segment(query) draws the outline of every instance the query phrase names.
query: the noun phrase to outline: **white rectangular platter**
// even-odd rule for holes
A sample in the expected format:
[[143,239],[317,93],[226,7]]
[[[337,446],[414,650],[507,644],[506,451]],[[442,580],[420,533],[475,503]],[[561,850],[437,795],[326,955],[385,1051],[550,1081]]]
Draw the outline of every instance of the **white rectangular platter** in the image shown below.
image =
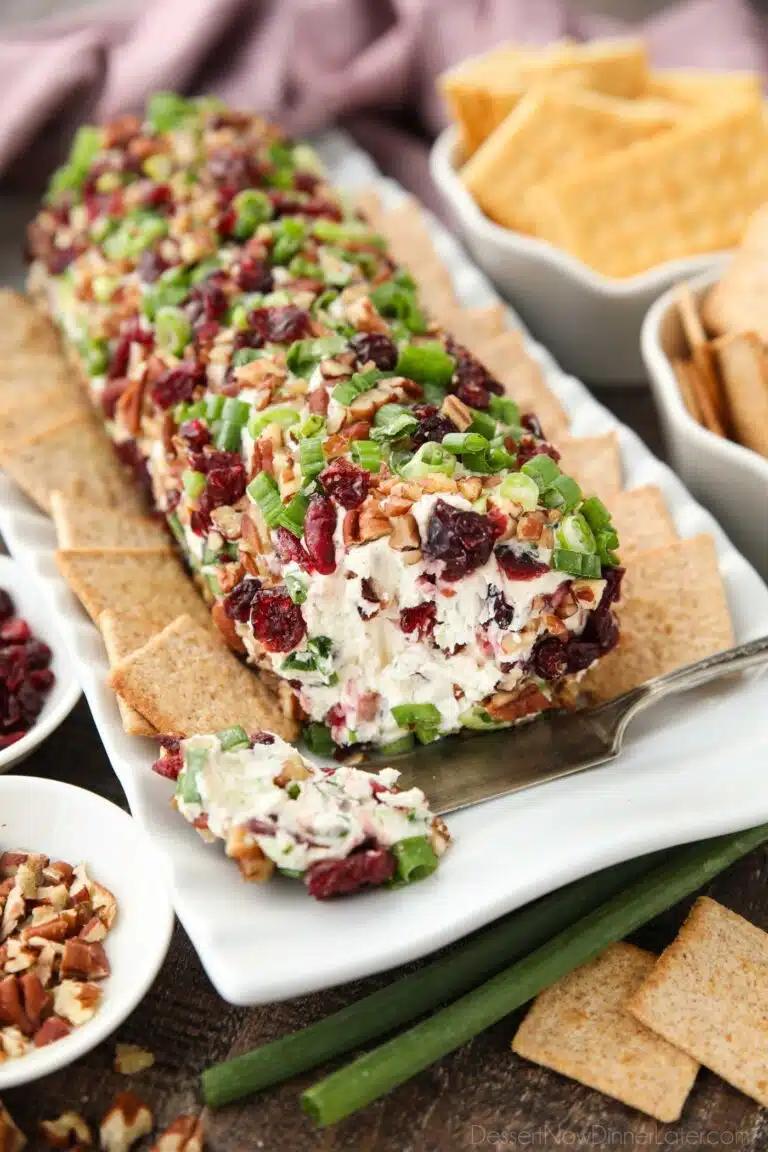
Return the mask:
[[[107,664],[99,635],[56,572],[53,527],[0,474],[0,532],[45,596],[70,653],[111,763],[124,788],[133,814],[169,859],[174,906],[219,993],[234,1004],[258,1004],[295,996],[392,967],[434,950],[542,894],[594,870],[655,849],[768,821],[768,677],[755,675],[691,694],[651,711],[632,725],[623,757],[612,765],[460,812],[448,821],[456,842],[436,875],[420,885],[329,903],[314,903],[299,885],[278,882],[265,886],[241,884],[235,867],[216,846],[206,846],[170,808],[171,784],[150,772],[156,745],[124,734],[113,695],[106,685]],[[619,431],[626,487],[656,483],[663,491],[681,537],[708,531],[714,538],[739,642],[768,633],[768,589],[710,516],[631,431],[620,425],[574,378],[565,376],[542,348],[531,342],[531,350],[569,413],[574,435]],[[321,139],[319,148],[336,182],[349,188],[377,180],[385,203],[393,203],[404,193],[376,173],[370,161],[342,136],[332,132]],[[465,305],[491,305],[497,296],[448,233],[434,222],[435,242]]]

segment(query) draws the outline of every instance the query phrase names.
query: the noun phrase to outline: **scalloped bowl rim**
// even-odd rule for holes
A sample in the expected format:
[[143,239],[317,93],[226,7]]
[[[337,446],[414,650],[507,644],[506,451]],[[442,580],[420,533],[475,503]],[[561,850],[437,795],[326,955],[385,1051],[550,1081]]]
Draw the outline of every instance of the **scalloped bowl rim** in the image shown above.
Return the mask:
[[687,278],[709,268],[713,261],[728,255],[725,250],[702,253],[665,262],[637,275],[625,278],[611,278],[596,271],[581,261],[546,241],[498,225],[483,213],[457,175],[453,160],[458,144],[458,130],[451,124],[436,139],[430,152],[430,167],[433,179],[467,227],[512,256],[524,254],[556,269],[569,279],[598,294],[615,299],[629,298],[638,295],[664,291],[672,280]]

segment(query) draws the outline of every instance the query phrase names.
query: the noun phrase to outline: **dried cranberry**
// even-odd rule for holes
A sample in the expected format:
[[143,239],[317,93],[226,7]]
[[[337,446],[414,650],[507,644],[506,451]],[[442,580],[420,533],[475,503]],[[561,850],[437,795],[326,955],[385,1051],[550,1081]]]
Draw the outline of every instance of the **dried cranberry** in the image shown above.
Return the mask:
[[39,714],[43,706],[43,699],[41,693],[27,680],[22,683],[18,691],[17,696],[23,717],[28,722],[35,719]]
[[250,734],[249,738],[251,747],[258,745],[272,745],[275,741],[274,735],[265,731],[258,731],[258,732]]
[[252,578],[246,578],[236,585],[223,602],[225,614],[230,618],[245,624],[249,619],[251,607],[256,593],[260,590],[262,585],[260,580]]
[[174,751],[155,760],[152,765],[152,770],[159,775],[165,778],[176,780],[180,774],[183,767],[183,757],[179,751]]
[[13,601],[9,593],[5,589],[0,589],[0,622],[4,621],[13,615],[15,610]]
[[148,189],[143,198],[143,204],[149,207],[158,208],[164,208],[170,205],[173,199],[171,189],[168,184],[154,184]]
[[498,547],[495,554],[499,565],[503,572],[512,580],[531,580],[546,573],[550,570],[547,565],[535,560],[527,553],[516,553],[511,547]]
[[210,468],[208,472],[205,493],[209,499],[211,509],[225,505],[232,506],[244,495],[247,481],[244,464],[240,458],[231,453],[233,460],[225,466]]
[[523,427],[539,439],[544,439],[544,434],[540,423],[537,416],[532,412],[527,412],[522,414],[520,420],[522,428]]
[[283,564],[294,562],[299,564],[304,571],[312,571],[312,565],[310,559],[300,541],[295,535],[283,526],[279,526],[275,532],[274,543],[276,553]]
[[417,447],[428,442],[441,442],[444,436],[457,430],[455,425],[449,418],[439,414],[438,409],[430,405],[417,405],[412,411],[419,421],[419,426],[412,435],[413,442]]
[[250,613],[250,625],[256,637],[269,652],[289,652],[300,643],[306,632],[306,626],[299,606],[293,603],[286,590],[278,588],[258,590],[253,600]]
[[26,730],[21,729],[5,734],[0,734],[0,751],[8,747],[22,739],[27,734]]
[[273,208],[273,215],[277,217],[301,214],[312,217],[324,217],[338,221],[342,220],[342,213],[338,206],[322,198],[315,198],[303,200],[282,190],[269,190],[268,195]]
[[202,322],[217,322],[222,318],[228,307],[228,298],[214,278],[210,276],[192,289],[188,300],[185,306],[185,310],[192,325],[198,325]]
[[568,672],[572,674],[585,670],[602,654],[599,644],[576,639],[572,639],[567,645],[566,649]]
[[383,847],[357,851],[340,860],[328,860],[316,862],[307,871],[305,881],[309,894],[317,899],[323,899],[356,891],[365,886],[383,884],[393,876],[396,866],[395,855],[388,849]]
[[435,505],[427,527],[427,537],[422,549],[427,556],[444,562],[442,577],[448,581],[455,581],[484,564],[491,555],[494,538],[492,526],[486,517],[476,512],[458,509],[440,498]]
[[50,668],[36,668],[29,672],[29,681],[33,688],[40,692],[46,692],[52,687],[55,681],[55,675]]
[[505,629],[509,628],[514,618],[514,607],[508,603],[502,591],[494,585],[490,585],[488,592],[488,604],[492,619],[501,629]]
[[114,350],[111,359],[107,374],[109,380],[125,376],[128,368],[132,343],[138,343],[147,348],[151,348],[154,344],[154,336],[152,332],[141,327],[137,318],[133,318],[123,324]]
[[225,185],[236,192],[261,183],[265,168],[255,158],[231,145],[224,145],[217,148],[209,154],[207,161],[207,172],[214,181]]
[[490,507],[486,514],[488,519],[491,524],[494,535],[497,539],[501,537],[507,529],[509,520],[508,516],[498,508]]
[[210,443],[210,433],[206,425],[201,420],[196,419],[183,422],[179,427],[179,435],[188,447],[194,451],[201,452],[206,445]]
[[489,374],[482,364],[469,353],[466,348],[449,340],[446,345],[447,350],[457,360],[451,384],[451,390],[465,403],[478,409],[488,409],[491,393],[503,394],[503,386]]
[[190,527],[193,533],[199,536],[207,536],[211,529],[212,525],[211,513],[212,507],[210,500],[207,493],[204,491],[197,501],[197,507],[190,514]]
[[320,574],[332,574],[336,567],[334,537],[337,515],[334,506],[327,497],[317,494],[310,498],[304,524],[304,545],[315,568]]
[[538,638],[530,656],[530,664],[537,675],[548,681],[556,680],[562,676],[568,671],[569,663],[566,644],[551,635]]
[[260,292],[267,293],[272,291],[274,284],[272,272],[268,265],[264,262],[249,258],[243,258],[240,262],[235,278],[237,285],[245,292]]
[[384,334],[360,332],[351,338],[349,342],[356,355],[358,366],[372,361],[380,371],[391,371],[395,368],[398,358],[398,349],[394,342]]
[[370,484],[370,474],[342,456],[335,460],[320,474],[319,478],[327,493],[346,509],[351,509],[359,507],[368,495]]
[[123,377],[115,379],[104,387],[99,396],[99,400],[105,417],[109,420],[114,419],[118,402],[128,387],[129,381],[127,377]]
[[380,603],[380,599],[376,592],[375,587],[370,578],[364,577],[361,580],[361,594],[363,599],[371,603]]
[[293,176],[293,183],[297,190],[306,193],[312,193],[319,182],[319,177],[313,172],[306,170],[296,170]]
[[162,734],[157,737],[158,741],[162,748],[169,752],[178,752],[180,749],[180,741],[178,737],[166,734]]
[[53,275],[58,275],[64,272],[69,266],[82,253],[82,247],[71,245],[63,248],[55,247],[51,248],[45,260],[47,270]]
[[256,309],[249,314],[248,319],[249,327],[266,342],[291,343],[310,335],[311,331],[311,318],[308,312],[291,305]]
[[418,605],[400,610],[399,622],[401,630],[407,634],[416,633],[419,640],[423,640],[432,636],[436,621],[436,605],[432,602],[425,602]]
[[531,459],[538,455],[547,455],[557,463],[560,459],[560,454],[554,446],[546,442],[540,442],[535,440],[530,436],[524,436],[520,441],[517,447],[516,464],[519,469]]
[[206,376],[205,368],[199,364],[187,363],[183,362],[176,367],[165,371],[154,384],[151,393],[152,400],[160,408],[167,409],[178,403],[190,400],[193,396],[197,388],[205,384]]
[[52,651],[49,645],[38,639],[32,638],[25,643],[24,650],[24,656],[28,669],[42,669],[47,668],[51,661],[52,657]]
[[31,638],[31,630],[26,621],[18,617],[11,617],[0,624],[0,643],[7,644],[22,644]]

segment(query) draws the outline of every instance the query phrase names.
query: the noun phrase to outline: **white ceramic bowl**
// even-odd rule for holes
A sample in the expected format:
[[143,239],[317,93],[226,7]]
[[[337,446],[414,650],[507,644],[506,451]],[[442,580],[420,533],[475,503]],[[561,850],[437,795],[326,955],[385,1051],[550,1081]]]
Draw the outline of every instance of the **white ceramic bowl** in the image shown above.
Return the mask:
[[[641,345],[663,429],[672,466],[692,492],[709,508],[723,525],[737,547],[753,564],[764,577],[768,578],[768,461],[753,451],[710,432],[692,418],[682,400],[670,359],[686,355],[686,345],[672,290],[668,290],[650,309],[642,327]],[[718,268],[690,281],[693,293],[699,299],[720,275]]]
[[54,628],[52,619],[35,588],[18,563],[7,556],[0,554],[0,587],[9,592],[19,615],[26,619],[36,637],[50,645],[53,652],[51,667],[55,675],[54,685],[46,697],[43,709],[35,723],[21,740],[0,751],[0,772],[4,772],[24,759],[61,724],[76,704],[81,694],[81,689],[75,677],[65,649]]
[[670,286],[712,267],[723,253],[704,254],[666,263],[638,276],[615,280],[599,274],[575,258],[545,242],[499,226],[484,215],[458,177],[455,166],[458,141],[457,131],[451,126],[438,137],[431,152],[431,175],[470,253],[522,317],[537,339],[545,344],[563,368],[591,383],[634,384],[646,381],[638,344],[642,320],[653,301]]
[[37,1079],[71,1063],[109,1036],[138,1004],[153,982],[168,950],[174,918],[168,894],[167,865],[137,823],[117,806],[88,791],[64,783],[34,777],[8,776],[0,778],[0,834],[3,848],[39,851],[75,865],[85,861],[92,877],[114,893],[118,906],[117,920],[105,943],[112,974],[103,983],[104,998],[93,1019],[62,1039],[22,1057],[0,1063],[0,1091]]

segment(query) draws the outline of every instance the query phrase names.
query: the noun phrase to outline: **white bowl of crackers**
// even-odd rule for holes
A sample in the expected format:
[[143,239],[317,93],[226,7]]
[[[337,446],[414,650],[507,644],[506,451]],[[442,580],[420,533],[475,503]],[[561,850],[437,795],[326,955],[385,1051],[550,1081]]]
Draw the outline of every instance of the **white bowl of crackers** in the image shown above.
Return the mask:
[[649,373],[672,464],[688,487],[715,513],[738,547],[764,576],[768,576],[768,318],[768,206],[753,216],[740,249],[716,270],[670,289],[650,309],[642,330],[642,351]]
[[432,152],[432,175],[471,253],[564,367],[592,382],[635,383],[645,379],[638,341],[643,316],[653,301],[672,284],[710,268],[718,255],[736,244],[751,213],[768,198],[768,139],[759,78],[756,74],[651,69],[642,41],[626,40],[578,44],[561,42],[542,49],[508,45],[468,61],[441,77],[440,85],[455,122],[437,139]]

